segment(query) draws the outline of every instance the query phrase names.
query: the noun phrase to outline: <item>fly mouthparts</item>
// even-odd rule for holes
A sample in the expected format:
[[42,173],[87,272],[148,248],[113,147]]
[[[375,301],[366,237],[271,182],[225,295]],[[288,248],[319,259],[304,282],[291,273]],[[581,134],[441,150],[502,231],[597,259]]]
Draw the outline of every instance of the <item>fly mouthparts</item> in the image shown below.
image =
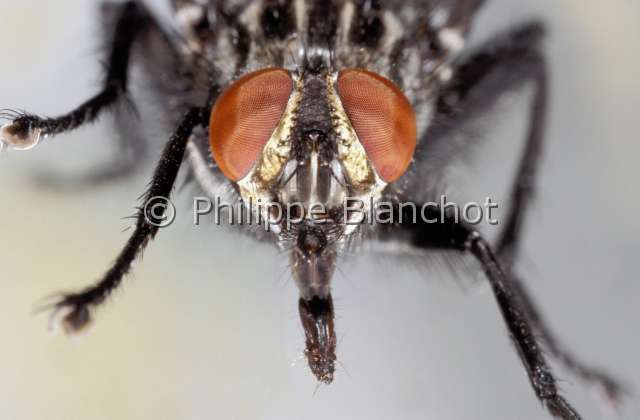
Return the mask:
[[305,356],[307,359],[310,369],[319,381],[326,384],[331,384],[335,370],[336,352],[336,338],[334,324],[334,311],[332,299],[330,295],[324,298],[314,297],[311,300],[299,299],[299,308],[300,318],[305,332],[306,342]]

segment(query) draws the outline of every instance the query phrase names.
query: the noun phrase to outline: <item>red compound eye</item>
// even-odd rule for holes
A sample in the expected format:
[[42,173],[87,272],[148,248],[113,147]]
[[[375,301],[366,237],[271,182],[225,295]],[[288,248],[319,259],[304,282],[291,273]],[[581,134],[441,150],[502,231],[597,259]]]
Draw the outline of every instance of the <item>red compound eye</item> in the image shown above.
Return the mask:
[[209,133],[210,145],[214,159],[224,175],[232,181],[238,181],[248,173],[259,157],[282,117],[293,90],[293,79],[287,69],[271,68],[254,72],[244,76],[231,85],[218,99],[211,114]]
[[337,90],[344,108],[357,135],[373,165],[381,178],[387,182],[393,182],[402,176],[408,168],[415,150],[417,132],[415,115],[409,101],[395,84],[379,75],[365,70],[357,69],[350,69],[340,72],[337,83]]

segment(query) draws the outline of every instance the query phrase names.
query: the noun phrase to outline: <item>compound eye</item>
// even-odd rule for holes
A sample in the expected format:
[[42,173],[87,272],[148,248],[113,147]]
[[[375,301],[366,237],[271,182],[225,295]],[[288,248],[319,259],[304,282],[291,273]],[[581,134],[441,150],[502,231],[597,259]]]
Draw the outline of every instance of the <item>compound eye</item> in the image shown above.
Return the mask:
[[232,181],[237,181],[246,176],[260,156],[265,146],[281,119],[293,90],[293,79],[287,69],[271,68],[254,72],[244,76],[232,84],[218,99],[211,114],[209,132],[210,145],[214,159],[223,174]]
[[362,69],[350,69],[340,72],[337,82],[337,88],[340,99],[351,123],[370,160],[381,178],[387,182],[393,182],[402,176],[406,171],[412,159],[415,150],[417,132],[415,115],[409,102],[397,85],[377,74]]

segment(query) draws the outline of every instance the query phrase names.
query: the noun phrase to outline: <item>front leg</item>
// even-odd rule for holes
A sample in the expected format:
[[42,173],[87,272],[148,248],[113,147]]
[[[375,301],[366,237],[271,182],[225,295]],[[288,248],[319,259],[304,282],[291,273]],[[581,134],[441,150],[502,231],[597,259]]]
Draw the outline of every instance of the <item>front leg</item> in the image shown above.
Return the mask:
[[[401,213],[398,226],[382,226],[381,239],[402,235],[416,248],[426,250],[432,249],[453,250],[473,255],[482,266],[512,339],[518,351],[533,388],[537,396],[555,417],[565,420],[576,420],[582,418],[577,412],[559,393],[555,379],[534,334],[534,330],[530,319],[511,278],[505,274],[505,270],[497,258],[489,243],[484,239],[478,231],[458,222],[451,215],[441,219],[440,208],[426,207],[424,217],[416,221],[413,214]],[[437,220],[437,223],[428,223],[427,220]]]
[[[624,393],[623,387],[613,378],[601,370],[583,362],[562,345],[540,314],[522,279],[514,273],[524,224],[534,194],[544,146],[549,90],[549,78],[546,61],[541,49],[541,42],[544,36],[544,27],[536,21],[517,26],[476,49],[458,64],[455,77],[442,93],[437,110],[434,123],[427,136],[429,146],[424,149],[426,161],[434,147],[438,148],[451,141],[451,132],[464,123],[488,114],[496,101],[507,93],[521,88],[528,83],[533,87],[528,109],[529,117],[524,147],[520,155],[516,174],[509,196],[509,209],[495,247],[496,254],[510,277],[516,293],[527,313],[527,317],[543,345],[557,360],[583,380],[593,383],[603,389],[609,400],[615,403],[620,401]],[[424,170],[416,180],[420,182],[430,176],[431,165],[423,165]],[[469,135],[468,143],[478,141],[475,137]]]
[[0,149],[5,148],[21,150],[27,150],[37,145],[41,139],[73,130],[85,124],[95,121],[101,114],[105,110],[113,105],[126,94],[131,49],[137,37],[143,28],[151,22],[151,18],[141,5],[134,1],[128,1],[122,8],[115,29],[108,61],[106,78],[102,90],[97,94],[70,112],[55,118],[42,118],[32,114],[12,111],[5,111],[0,114],[0,118],[12,120],[0,128]]
[[165,147],[148,189],[142,198],[144,202],[137,213],[135,230],[111,267],[97,283],[78,292],[65,294],[50,306],[54,309],[51,320],[54,324],[61,323],[66,332],[72,334],[80,332],[88,326],[91,320],[91,310],[103,303],[112,292],[119,287],[124,277],[130,270],[133,262],[137,259],[148,244],[155,236],[163,223],[167,208],[161,208],[160,212],[144,205],[155,199],[160,199],[159,205],[170,196],[185,154],[187,143],[195,127],[199,125],[206,128],[209,114],[208,109],[200,108],[193,108],[185,114],[173,135]]

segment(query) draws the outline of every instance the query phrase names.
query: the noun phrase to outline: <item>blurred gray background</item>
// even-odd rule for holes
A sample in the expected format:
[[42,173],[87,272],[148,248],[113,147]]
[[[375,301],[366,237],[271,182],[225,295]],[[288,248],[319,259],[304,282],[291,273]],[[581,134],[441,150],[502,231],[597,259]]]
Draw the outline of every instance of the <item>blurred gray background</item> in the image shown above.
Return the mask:
[[[46,334],[47,315],[29,315],[37,300],[51,292],[81,287],[101,276],[127,238],[127,220],[152,171],[148,164],[133,178],[90,191],[72,193],[44,190],[33,185],[33,173],[51,171],[81,175],[113,154],[111,125],[99,124],[50,141],[31,152],[0,155],[0,309],[0,418],[4,420],[199,419],[343,419],[528,420],[549,418],[535,398],[507,334],[489,289],[477,272],[462,288],[456,278],[469,276],[463,269],[452,275],[443,265],[365,256],[346,260],[334,279],[340,363],[334,384],[318,388],[302,357],[304,341],[297,313],[297,290],[290,280],[286,257],[271,248],[213,226],[195,228],[187,215],[160,233],[123,289],[97,315],[97,326],[80,340]],[[540,16],[549,26],[548,52],[554,87],[547,148],[536,207],[528,221],[521,270],[555,331],[583,359],[610,370],[636,389],[619,418],[640,419],[637,400],[640,387],[639,284],[637,277],[640,232],[638,183],[638,112],[640,108],[639,3],[634,0],[547,0],[536,2],[491,0],[476,23],[475,40],[529,17]],[[98,2],[79,0],[51,2],[31,0],[0,0],[0,106],[54,115],[76,105],[96,91],[100,77],[100,42],[96,15]],[[588,419],[608,418],[598,393],[555,364],[565,394]],[[490,120],[508,141],[522,137],[516,123],[499,124],[500,114]],[[474,160],[476,176],[482,178],[484,165],[490,175],[502,162]],[[158,133],[160,144],[169,133]]]

